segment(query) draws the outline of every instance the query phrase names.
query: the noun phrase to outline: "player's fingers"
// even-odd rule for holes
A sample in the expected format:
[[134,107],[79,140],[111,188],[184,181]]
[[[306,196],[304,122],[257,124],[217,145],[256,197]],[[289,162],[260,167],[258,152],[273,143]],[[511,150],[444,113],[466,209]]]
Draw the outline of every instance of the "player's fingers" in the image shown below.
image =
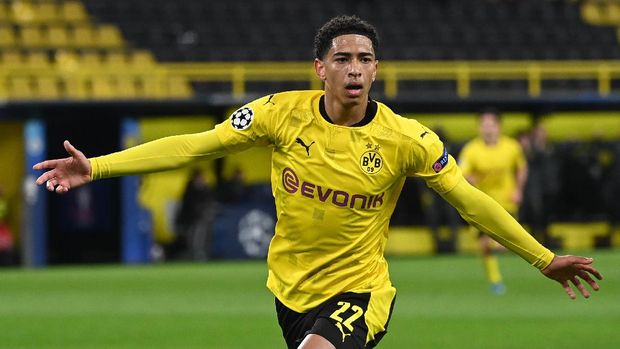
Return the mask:
[[590,296],[590,294],[583,284],[579,281],[579,279],[575,276],[570,279],[572,283],[576,286],[579,291],[585,298],[589,298]]
[[40,170],[45,169],[56,168],[59,161],[62,161],[58,159],[54,159],[56,160],[48,160],[41,162],[38,163],[33,166],[33,170]]
[[44,173],[40,176],[37,178],[36,183],[37,185],[41,185],[45,183],[49,180],[55,177],[56,173],[55,169]]
[[583,265],[591,264],[593,261],[593,259],[588,257],[576,256],[567,256],[570,258],[568,259],[571,264],[585,264]]
[[574,292],[568,283],[568,281],[562,281],[561,284],[568,296],[572,299],[576,299],[576,296]]
[[600,290],[599,289],[599,285],[596,282],[596,281],[591,278],[591,277],[587,272],[583,271],[579,271],[578,273],[579,277],[580,277],[584,280],[596,291]]
[[590,265],[584,264],[579,264],[575,266],[577,269],[588,272],[595,276],[598,280],[602,280],[603,278],[602,274],[595,268]]
[[46,181],[46,189],[51,192],[54,192],[58,184],[58,183],[57,179],[53,178]]
[[67,193],[69,190],[69,188],[65,186],[61,185],[57,185],[59,186],[56,186],[55,191],[56,193],[61,194]]
[[66,151],[73,157],[79,157],[81,154],[81,152],[74,147],[68,140],[63,141],[63,145]]

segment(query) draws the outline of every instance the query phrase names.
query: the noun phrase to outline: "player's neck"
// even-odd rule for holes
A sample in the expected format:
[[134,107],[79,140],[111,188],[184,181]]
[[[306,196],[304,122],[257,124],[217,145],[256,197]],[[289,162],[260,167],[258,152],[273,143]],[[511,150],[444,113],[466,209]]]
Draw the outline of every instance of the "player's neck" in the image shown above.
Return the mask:
[[368,105],[366,98],[364,103],[349,105],[345,105],[343,104],[335,98],[326,94],[325,97],[325,110],[332,122],[337,125],[348,126],[354,125],[360,122],[365,116]]
[[499,135],[498,137],[490,138],[483,138],[484,142],[487,146],[493,146],[497,145],[499,140]]

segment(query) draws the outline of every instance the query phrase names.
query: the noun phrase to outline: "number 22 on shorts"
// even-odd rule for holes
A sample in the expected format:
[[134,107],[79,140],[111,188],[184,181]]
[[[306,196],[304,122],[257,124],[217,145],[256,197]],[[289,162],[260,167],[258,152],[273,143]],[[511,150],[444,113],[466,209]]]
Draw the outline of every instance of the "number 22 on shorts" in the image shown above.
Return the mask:
[[[356,305],[352,305],[348,302],[341,301],[336,304],[341,307],[333,312],[330,316],[331,319],[337,321],[336,325],[342,334],[342,341],[344,342],[347,336],[351,335],[354,329],[352,323],[359,318],[364,314],[364,310],[360,307]],[[350,308],[354,313],[346,319],[343,319],[340,315],[348,310]],[[349,331],[345,333],[345,327]]]

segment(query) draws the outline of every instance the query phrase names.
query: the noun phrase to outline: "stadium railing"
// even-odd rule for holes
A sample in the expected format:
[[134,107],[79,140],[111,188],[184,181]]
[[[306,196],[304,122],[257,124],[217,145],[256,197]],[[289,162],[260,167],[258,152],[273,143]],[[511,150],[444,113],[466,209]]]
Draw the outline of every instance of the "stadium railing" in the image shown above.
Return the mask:
[[[539,97],[542,92],[542,80],[597,80],[598,86],[597,93],[601,96],[608,96],[612,91],[612,79],[620,77],[620,61],[472,61],[438,62],[386,61],[380,63],[377,79],[384,82],[384,94],[391,99],[399,94],[399,81],[432,80],[451,80],[456,82],[456,92],[459,97],[466,98],[471,94],[471,81],[476,80],[520,80],[527,81],[529,97]],[[246,82],[267,81],[308,81],[310,88],[320,88],[320,81],[317,79],[312,65],[306,62],[274,63],[270,62],[218,63],[165,63],[161,65],[172,75],[182,76],[192,81],[224,81],[232,83],[232,94],[236,97],[244,97]]]

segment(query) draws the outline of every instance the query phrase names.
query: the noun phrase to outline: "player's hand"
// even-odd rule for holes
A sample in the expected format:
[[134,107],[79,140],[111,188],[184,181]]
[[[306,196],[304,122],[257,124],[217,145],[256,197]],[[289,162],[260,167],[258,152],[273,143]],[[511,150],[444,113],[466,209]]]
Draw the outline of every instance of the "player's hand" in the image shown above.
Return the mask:
[[560,283],[570,298],[575,299],[576,295],[569,282],[573,284],[585,298],[589,298],[590,294],[586,288],[581,282],[580,279],[584,280],[590,285],[593,290],[598,291],[600,287],[591,275],[595,276],[599,280],[604,279],[597,269],[592,266],[593,259],[584,257],[574,256],[566,255],[568,256],[555,256],[551,264],[541,271],[547,277]]
[[33,166],[33,170],[38,170],[49,169],[36,180],[36,184],[41,185],[45,183],[47,190],[61,194],[65,193],[72,189],[87,183],[91,181],[91,166],[90,161],[86,158],[82,152],[78,150],[65,140],[63,144],[65,149],[71,156],[61,159],[48,160],[38,163]]

